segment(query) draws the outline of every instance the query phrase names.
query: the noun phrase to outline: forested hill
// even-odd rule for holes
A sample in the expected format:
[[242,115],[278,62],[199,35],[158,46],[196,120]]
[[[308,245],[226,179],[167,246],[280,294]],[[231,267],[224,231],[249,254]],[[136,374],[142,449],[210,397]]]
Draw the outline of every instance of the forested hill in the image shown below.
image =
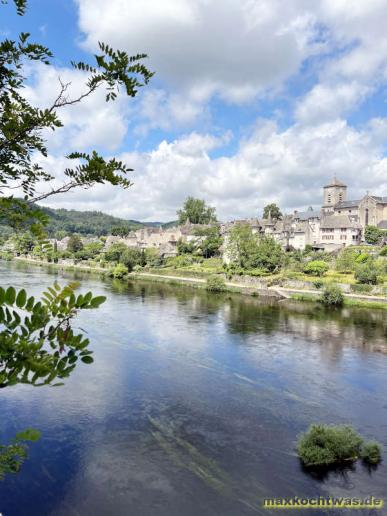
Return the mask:
[[[98,211],[84,211],[60,209],[54,209],[41,206],[39,207],[50,216],[50,221],[47,229],[50,236],[54,236],[56,232],[77,233],[84,235],[93,235],[97,236],[111,234],[113,229],[118,228],[126,228],[129,230],[134,230],[143,227],[161,225],[157,222],[144,223],[133,220],[127,220],[109,215]],[[160,224],[164,227],[172,223]]]

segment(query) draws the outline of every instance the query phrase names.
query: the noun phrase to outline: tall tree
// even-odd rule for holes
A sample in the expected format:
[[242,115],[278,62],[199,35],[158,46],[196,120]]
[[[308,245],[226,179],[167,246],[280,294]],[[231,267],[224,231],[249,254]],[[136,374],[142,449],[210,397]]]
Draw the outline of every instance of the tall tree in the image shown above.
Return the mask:
[[[54,183],[55,177],[36,161],[36,156],[47,157],[48,149],[43,136],[45,129],[58,130],[62,125],[58,112],[65,106],[75,106],[102,87],[106,89],[106,102],[115,101],[119,88],[130,97],[134,97],[140,87],[147,84],[152,75],[142,62],[146,54],[130,56],[103,43],[99,43],[99,53],[94,56],[95,64],[80,62],[71,64],[76,69],[85,73],[84,91],[78,96],[71,96],[71,84],[59,82],[57,96],[53,103],[44,108],[31,105],[23,95],[27,72],[31,62],[39,62],[50,67],[51,51],[41,44],[30,42],[28,33],[21,33],[17,41],[6,39],[0,43],[0,224],[6,224],[20,231],[29,231],[44,243],[44,227],[49,218],[37,208],[34,203],[55,194],[67,192],[77,187],[89,188],[97,184],[109,184],[127,188],[132,184],[126,175],[131,169],[124,163],[113,158],[107,160],[96,152],[87,153],[74,151],[67,156],[69,163],[76,162],[64,171],[66,179],[63,183]],[[104,297],[94,297],[91,293],[76,295],[74,283],[61,287],[56,283],[44,293],[41,301],[37,301],[23,289],[18,291],[12,286],[5,289],[0,287],[0,388],[26,383],[34,385],[46,385],[68,377],[79,359],[88,364],[93,361],[88,339],[72,330],[71,322],[79,310],[96,308],[104,301]],[[7,465],[18,460],[16,452],[7,457],[10,448],[0,447],[0,465],[4,465],[4,456]],[[14,0],[18,15],[23,15],[27,6],[26,0]],[[24,197],[18,200],[12,194],[16,188],[23,192]],[[38,184],[40,188],[46,185],[46,190],[38,194],[36,188]]]
[[283,216],[279,208],[275,203],[267,204],[264,208],[263,214],[263,218],[267,219],[271,218],[274,221],[280,220]]
[[246,269],[250,267],[252,257],[257,252],[258,242],[257,236],[253,233],[250,225],[246,223],[236,223],[232,228],[227,239],[227,252],[232,263],[237,265],[242,268]]
[[82,240],[80,236],[76,234],[74,234],[69,237],[67,244],[67,250],[71,252],[71,253],[75,253],[83,249],[83,245]]
[[207,206],[204,200],[197,199],[192,197],[188,197],[185,202],[182,209],[177,211],[178,219],[179,224],[183,224],[187,222],[194,224],[208,224],[217,222],[215,208]]

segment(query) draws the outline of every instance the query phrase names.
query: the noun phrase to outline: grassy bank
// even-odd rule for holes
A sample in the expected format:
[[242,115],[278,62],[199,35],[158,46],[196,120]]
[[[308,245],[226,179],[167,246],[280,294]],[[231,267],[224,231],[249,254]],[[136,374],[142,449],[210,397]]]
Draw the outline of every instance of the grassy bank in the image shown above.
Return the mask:
[[[202,270],[198,270],[194,267],[190,267],[178,269],[171,267],[161,267],[142,272],[131,272],[127,278],[120,281],[136,280],[166,283],[177,286],[182,285],[186,285],[192,288],[205,290],[207,286],[207,280],[211,275],[209,266],[206,272]],[[226,282],[225,287],[225,292],[242,294],[244,295],[266,297],[276,297],[280,298],[283,294],[281,289],[272,284],[269,280],[267,288],[261,288],[251,285],[236,284],[232,282]],[[14,261],[71,272],[83,272],[101,274],[106,274],[108,269],[77,264],[73,265],[61,263],[44,262],[25,258],[17,257]],[[387,310],[387,302],[380,301],[355,298],[350,294],[344,294],[344,306]],[[286,295],[284,296],[296,301],[317,302],[319,295],[316,291],[312,292],[305,289],[305,292],[292,292],[291,288],[286,288]],[[273,275],[265,279],[271,280],[281,275]]]
[[[387,303],[380,301],[370,301],[362,299],[355,299],[348,297],[344,297],[344,307],[352,307],[363,308],[380,309],[387,310]],[[318,296],[306,293],[304,294],[295,293],[290,296],[292,300],[312,302],[318,302]]]

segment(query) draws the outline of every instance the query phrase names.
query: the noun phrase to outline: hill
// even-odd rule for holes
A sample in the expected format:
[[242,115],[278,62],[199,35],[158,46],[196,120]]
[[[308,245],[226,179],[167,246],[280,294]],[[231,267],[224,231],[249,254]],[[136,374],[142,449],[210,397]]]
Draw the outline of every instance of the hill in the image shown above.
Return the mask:
[[170,227],[174,222],[163,223],[155,222],[144,223],[134,220],[126,220],[122,218],[112,216],[99,211],[84,211],[60,209],[56,209],[40,206],[41,209],[51,218],[47,229],[50,236],[54,236],[56,232],[77,233],[84,235],[93,235],[98,236],[111,234],[113,228],[125,228],[129,230],[134,230],[149,226],[150,227],[155,226]]

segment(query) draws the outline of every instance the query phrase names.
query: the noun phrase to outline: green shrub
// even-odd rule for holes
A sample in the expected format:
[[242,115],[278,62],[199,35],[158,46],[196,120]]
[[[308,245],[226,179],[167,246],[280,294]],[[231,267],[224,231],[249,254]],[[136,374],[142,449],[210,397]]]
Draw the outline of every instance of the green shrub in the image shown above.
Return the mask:
[[322,276],[327,272],[329,268],[328,264],[324,261],[320,260],[314,260],[309,262],[304,266],[303,271],[306,274],[308,274],[321,277]]
[[197,260],[194,256],[187,254],[183,254],[185,255],[180,255],[175,257],[171,257],[167,258],[165,262],[167,266],[178,268],[184,267],[192,265],[197,262]]
[[345,273],[351,272],[354,270],[357,256],[358,256],[358,252],[351,248],[346,248],[341,250],[336,260],[335,267],[337,271]]
[[364,461],[370,464],[378,464],[381,460],[382,449],[380,445],[380,444],[375,441],[370,441],[366,443],[365,443],[361,451],[361,456]]
[[387,256],[387,245],[385,245],[381,250],[379,254],[381,256]]
[[226,290],[226,287],[225,282],[223,278],[219,276],[211,276],[207,279],[206,284],[206,289],[207,291],[216,292],[222,292]]
[[124,264],[120,263],[119,262],[110,272],[109,270],[109,275],[116,279],[122,279],[126,277],[128,273],[128,269]]
[[142,265],[144,260],[144,253],[140,249],[129,247],[127,247],[122,253],[119,259],[120,263],[124,264],[128,271],[131,272],[136,265]]
[[317,280],[313,282],[313,286],[317,289],[321,289],[323,287],[324,283],[320,280]]
[[355,272],[355,279],[360,283],[365,284],[369,284],[373,285],[377,284],[378,279],[377,276],[377,269],[372,261],[369,260],[363,264],[357,265]]
[[342,306],[344,301],[344,297],[341,289],[338,285],[332,284],[328,284],[325,288],[320,299],[323,304],[327,306]]
[[360,456],[363,440],[351,426],[338,425],[340,426],[320,425],[315,424],[310,426],[307,432],[302,434],[298,442],[297,449],[300,458],[306,466],[323,466],[336,464],[345,461],[354,461]]
[[356,256],[355,261],[357,263],[364,263],[369,259],[370,255],[368,253],[362,252]]
[[372,285],[368,284],[355,284],[351,285],[351,291],[362,294],[370,293],[372,289]]

